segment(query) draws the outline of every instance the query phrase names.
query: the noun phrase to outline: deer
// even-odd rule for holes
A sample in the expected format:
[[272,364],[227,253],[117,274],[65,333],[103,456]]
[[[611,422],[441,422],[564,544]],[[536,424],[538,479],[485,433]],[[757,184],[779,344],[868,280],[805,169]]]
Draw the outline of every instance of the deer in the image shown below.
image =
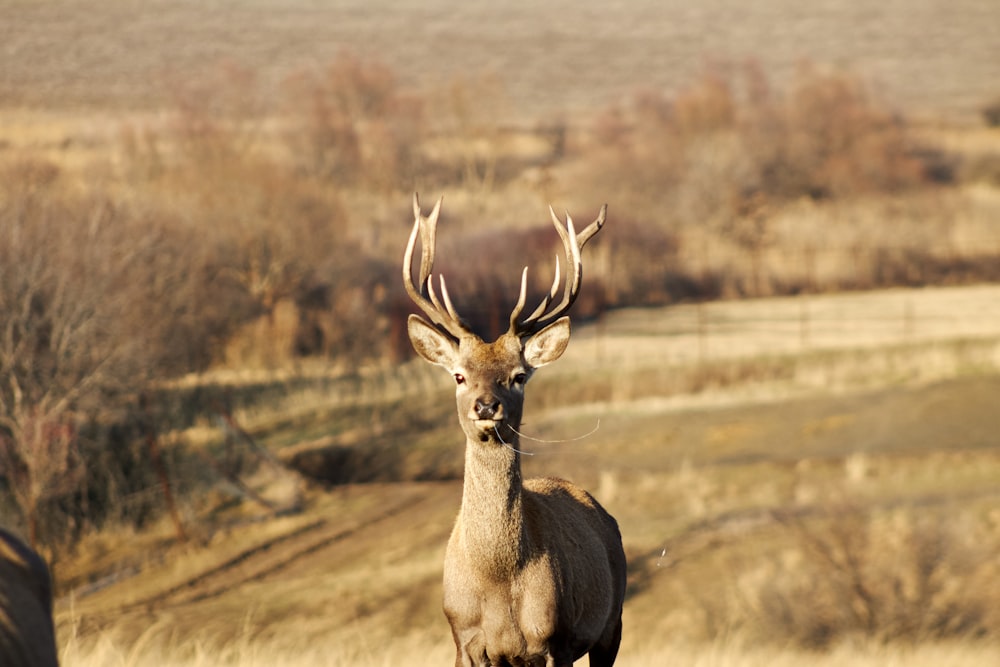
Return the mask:
[[[526,384],[537,369],[557,360],[567,348],[570,335],[569,311],[579,292],[582,280],[581,248],[605,223],[607,205],[602,207],[596,220],[578,234],[567,211],[565,226],[549,206],[552,221],[563,243],[568,268],[563,285],[557,253],[553,284],[534,311],[523,317],[527,291],[527,266],[522,273],[519,297],[509,318],[509,330],[490,344],[478,336],[455,311],[443,276],[439,276],[440,297],[432,284],[436,231],[442,200],[424,217],[417,194],[413,197],[414,223],[403,258],[403,283],[410,298],[428,319],[411,313],[406,327],[415,352],[429,363],[444,367],[454,380],[459,422],[466,438],[461,506],[446,547],[443,574],[443,605],[456,647],[456,667],[569,667],[586,653],[591,667],[611,667],[616,659],[622,637],[622,614],[626,584],[626,559],[617,522],[588,492],[570,482],[554,477],[522,479],[520,433]],[[422,242],[418,283],[414,281],[412,265],[417,238]],[[561,288],[563,298],[553,307]]]
[[41,556],[10,532],[0,529],[0,665],[7,667],[57,667],[58,663],[52,615],[52,588],[49,570]]

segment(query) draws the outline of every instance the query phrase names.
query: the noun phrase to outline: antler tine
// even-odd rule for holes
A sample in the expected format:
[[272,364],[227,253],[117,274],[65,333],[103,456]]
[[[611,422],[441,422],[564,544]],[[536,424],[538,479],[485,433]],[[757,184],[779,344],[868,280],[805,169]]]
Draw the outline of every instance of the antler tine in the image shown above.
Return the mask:
[[517,329],[517,321],[526,302],[528,266],[523,268],[521,279],[519,297],[511,314],[509,319],[511,332]]
[[589,239],[597,233],[602,228],[606,221],[607,204],[603,204],[598,216],[590,225],[577,235],[579,242],[579,248],[582,249]]
[[[457,313],[448,294],[443,276],[440,275],[441,299],[436,295],[431,279],[433,268],[436,238],[436,226],[443,198],[438,199],[431,213],[426,217],[422,215],[418,194],[414,193],[413,206],[415,220],[404,255],[402,269],[404,286],[409,296],[420,309],[429,317],[432,322],[458,339],[471,332]],[[421,240],[421,264],[419,272],[419,283],[413,283],[412,260],[418,234]]]
[[524,304],[526,288],[526,268],[522,278],[521,296],[511,316],[511,332],[523,337],[531,334],[545,327],[564,315],[576,300],[582,281],[582,266],[581,251],[583,247],[605,224],[607,205],[605,204],[601,209],[597,218],[581,232],[577,234],[571,217],[567,211],[565,227],[550,205],[551,219],[562,241],[568,265],[562,299],[558,306],[550,312],[546,312],[558,292],[561,277],[558,254],[556,258],[555,277],[549,292],[534,311],[522,321],[517,321]]
[[[561,274],[560,271],[560,263],[558,253],[555,258],[555,269],[553,282],[548,293],[542,300],[538,307],[524,320],[524,323],[529,323],[540,317],[555,297],[558,292]],[[517,321],[523,309],[526,299],[528,267],[525,267],[522,274],[520,293],[518,301],[510,317],[511,331],[517,328]]]

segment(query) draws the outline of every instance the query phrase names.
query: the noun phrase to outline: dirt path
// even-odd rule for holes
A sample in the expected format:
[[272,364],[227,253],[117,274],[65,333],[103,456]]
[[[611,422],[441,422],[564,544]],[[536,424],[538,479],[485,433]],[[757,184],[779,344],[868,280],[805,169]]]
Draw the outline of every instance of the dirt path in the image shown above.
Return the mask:
[[[57,618],[75,623],[76,636],[86,637],[109,627],[142,619],[154,619],[169,611],[173,616],[198,618],[218,602],[227,605],[226,597],[254,585],[280,585],[279,580],[338,570],[367,559],[379,544],[392,544],[393,536],[403,534],[417,524],[433,521],[427,537],[443,544],[442,530],[447,527],[447,517],[457,509],[455,484],[395,484],[362,486],[337,491],[341,498],[323,497],[320,505],[283,531],[254,540],[247,540],[244,532],[256,530],[254,524],[247,525],[225,540],[239,546],[235,550],[222,545],[200,553],[200,565],[179,576],[169,558],[157,566],[129,572],[91,594],[65,596],[57,602]],[[345,500],[352,509],[348,512],[336,512],[337,503]],[[129,589],[142,583],[143,593],[129,596]]]

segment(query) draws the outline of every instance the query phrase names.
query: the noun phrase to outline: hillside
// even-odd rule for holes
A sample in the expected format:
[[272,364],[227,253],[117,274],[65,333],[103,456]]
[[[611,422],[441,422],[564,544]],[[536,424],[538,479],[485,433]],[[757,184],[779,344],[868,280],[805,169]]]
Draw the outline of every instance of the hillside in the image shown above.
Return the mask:
[[27,535],[52,562],[63,667],[310,667],[447,664],[453,656],[440,585],[443,551],[462,495],[462,448],[449,378],[413,355],[404,327],[412,306],[398,275],[415,191],[426,208],[443,197],[438,265],[470,326],[487,336],[504,328],[522,266],[530,266],[529,302],[547,287],[556,239],[547,207],[585,224],[607,203],[606,230],[582,253],[586,274],[566,355],[532,379],[523,426],[526,474],[564,476],[589,489],[619,519],[630,564],[621,667],[686,664],[716,667],[1000,665],[1000,215],[1000,4],[993,0],[798,0],[417,2],[378,0],[0,0],[0,523]]
[[[938,596],[923,613],[962,613],[1000,594],[988,579],[976,579],[977,595],[948,593],[967,576],[985,577],[996,565],[984,552],[1000,541],[996,399],[1000,394],[1000,314],[997,288],[983,287],[830,296],[810,299],[809,343],[804,350],[796,300],[723,303],[704,306],[700,328],[687,307],[642,314],[616,313],[598,324],[579,327],[567,358],[541,374],[529,392],[528,432],[551,442],[530,443],[527,474],[559,474],[587,485],[620,521],[631,564],[623,664],[650,664],[676,641],[712,640],[712,622],[750,640],[776,630],[774,617],[747,617],[746,612],[774,595],[805,611],[812,603],[794,591],[770,589],[762,579],[774,558],[800,554],[788,577],[809,575],[809,539],[844,539],[829,545],[863,559],[869,576],[912,575],[904,555],[915,544],[934,544],[941,562],[929,580]],[[417,647],[447,657],[448,630],[440,610],[440,568],[444,545],[462,492],[459,481],[401,481],[305,488],[301,511],[274,517],[244,499],[242,513],[189,519],[193,541],[176,545],[167,526],[142,535],[108,535],[87,545],[75,567],[101,566],[103,583],[64,592],[56,608],[62,641],[78,665],[120,643],[122,651],[193,665],[210,654],[247,665],[247,653],[275,651],[299,664],[336,664],[347,658],[371,665]],[[298,414],[295,429],[317,430],[350,396],[318,397],[308,390],[311,409]],[[461,458],[461,437],[448,408],[434,419],[441,455]],[[265,441],[296,440],[263,408],[245,413]],[[450,403],[445,380],[434,373],[407,381],[414,394],[441,388],[430,400]],[[263,494],[286,480],[284,474],[262,467],[251,482]],[[808,630],[788,624],[786,642],[808,641]],[[353,434],[356,448],[375,447],[379,436]],[[969,622],[994,628],[992,612],[984,608]],[[909,303],[908,321],[898,316],[900,303]],[[904,549],[894,556],[883,550],[891,542]],[[865,632],[844,626],[842,638]],[[372,405],[358,404],[355,410],[371,415]],[[646,339],[660,354],[641,351]],[[730,599],[737,590],[746,596],[742,604]],[[918,638],[937,637],[929,625]],[[877,529],[864,543],[850,540]],[[744,371],[729,376],[724,369],[736,365]],[[829,563],[825,576],[840,576]]]

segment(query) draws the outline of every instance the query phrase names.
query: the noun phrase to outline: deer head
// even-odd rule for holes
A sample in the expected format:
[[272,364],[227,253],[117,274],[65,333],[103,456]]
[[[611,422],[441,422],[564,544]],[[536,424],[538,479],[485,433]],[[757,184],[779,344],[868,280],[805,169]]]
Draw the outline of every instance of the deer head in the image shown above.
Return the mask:
[[[568,269],[563,277],[558,254],[552,286],[532,313],[523,316],[527,293],[527,268],[522,274],[519,298],[511,314],[507,332],[488,344],[466,325],[453,307],[443,276],[439,280],[440,297],[432,281],[436,229],[441,199],[425,218],[414,195],[414,226],[403,258],[403,278],[408,293],[426,317],[411,315],[407,326],[416,351],[429,362],[445,367],[455,380],[459,420],[467,438],[462,504],[446,550],[444,569],[444,607],[456,645],[456,666],[519,665],[567,667],[584,653],[589,653],[592,667],[612,667],[621,641],[621,618],[626,582],[626,561],[617,523],[589,493],[567,481],[553,478],[522,480],[517,442],[524,401],[524,387],[534,370],[559,358],[569,342],[570,324],[566,314],[578,295],[582,279],[581,247],[603,226],[607,209],[603,206],[597,219],[578,235],[568,214],[564,225],[550,208],[551,218],[563,242]],[[412,260],[418,236],[423,248],[418,280],[413,279]]]
[[[522,317],[527,295],[527,266],[522,273],[519,298],[509,318],[509,330],[491,343],[486,343],[465,324],[452,305],[443,275],[439,277],[440,298],[435,290],[432,279],[435,249],[436,228],[442,200],[438,200],[428,217],[422,214],[418,197],[415,193],[413,203],[415,221],[404,256],[403,267],[404,284],[409,295],[430,321],[413,314],[408,319],[408,334],[415,349],[424,359],[447,369],[456,382],[456,397],[460,423],[469,441],[508,442],[515,440],[521,422],[525,384],[536,369],[558,359],[566,348],[570,335],[570,320],[566,314],[576,299],[582,280],[581,248],[605,223],[606,204],[597,219],[578,235],[567,212],[565,227],[550,207],[552,221],[563,243],[568,269],[563,281],[557,254],[555,275],[549,292],[529,315]],[[413,280],[412,260],[418,236],[421,240],[422,254],[418,283]],[[563,299],[553,307],[561,287]]]

